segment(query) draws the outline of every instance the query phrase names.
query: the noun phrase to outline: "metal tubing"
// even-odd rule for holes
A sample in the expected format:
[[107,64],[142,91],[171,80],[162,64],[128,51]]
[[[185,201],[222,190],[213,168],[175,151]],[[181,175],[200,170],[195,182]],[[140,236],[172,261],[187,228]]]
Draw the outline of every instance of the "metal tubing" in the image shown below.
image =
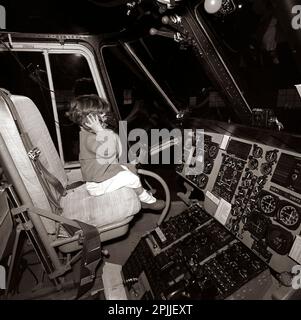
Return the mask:
[[177,115],[180,112],[164,91],[143,63],[136,54],[132,48],[129,43],[125,43],[124,46],[127,51],[134,60],[138,65],[144,72],[152,83],[153,83],[156,88],[160,93],[168,104],[173,110]]
[[[0,157],[0,161],[3,167],[5,174],[11,183],[14,185],[22,203],[33,207],[32,201],[26,189],[18,171],[15,166],[12,158],[11,157],[1,133],[0,134],[0,151],[1,149]],[[61,269],[62,265],[58,257],[56,252],[52,246],[51,248],[49,237],[44,225],[40,217],[36,214],[28,213],[29,216],[40,237],[47,252],[53,264],[56,269]]]

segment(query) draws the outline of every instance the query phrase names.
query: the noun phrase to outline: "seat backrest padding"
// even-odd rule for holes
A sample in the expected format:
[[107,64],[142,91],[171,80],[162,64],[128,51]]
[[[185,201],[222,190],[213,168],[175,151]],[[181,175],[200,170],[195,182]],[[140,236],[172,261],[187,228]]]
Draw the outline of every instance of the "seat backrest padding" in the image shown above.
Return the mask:
[[[0,131],[15,166],[18,171],[23,182],[32,201],[34,206],[47,210],[51,210],[50,205],[36,173],[29,159],[13,117],[7,105],[4,100],[0,97]],[[39,111],[33,102],[29,98],[21,96],[10,96],[13,102],[21,120],[24,128],[31,140],[34,146],[41,150],[41,155],[40,159],[46,168],[59,179],[65,187],[67,183],[67,177],[57,152],[50,136],[49,132]],[[47,219],[43,219],[46,228],[49,233],[54,232],[54,223]]]

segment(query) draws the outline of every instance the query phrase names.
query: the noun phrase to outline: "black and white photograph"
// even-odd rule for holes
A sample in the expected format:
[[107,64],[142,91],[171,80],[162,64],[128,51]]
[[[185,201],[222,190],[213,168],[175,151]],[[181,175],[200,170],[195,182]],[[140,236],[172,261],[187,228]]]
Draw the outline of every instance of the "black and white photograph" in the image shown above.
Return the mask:
[[0,309],[11,301],[66,301],[95,300],[103,310],[101,319],[170,318],[190,319],[198,314],[205,302],[229,304],[233,301],[268,301],[301,300],[301,0],[52,0],[0,1]]

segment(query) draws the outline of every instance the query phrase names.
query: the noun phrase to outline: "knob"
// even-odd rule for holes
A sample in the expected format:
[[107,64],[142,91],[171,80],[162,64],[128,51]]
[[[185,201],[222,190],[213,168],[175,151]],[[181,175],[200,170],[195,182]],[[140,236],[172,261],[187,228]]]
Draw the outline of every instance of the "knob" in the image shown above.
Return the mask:
[[298,173],[297,175],[296,173],[292,175],[292,180],[294,180],[294,181],[298,179]]
[[238,216],[239,214],[239,208],[235,207],[232,212],[233,217],[234,216]]
[[236,222],[232,227],[232,231],[235,233],[237,233],[239,229],[239,223]]
[[258,185],[261,186],[265,184],[266,180],[267,179],[263,176],[260,176],[257,181]]
[[239,273],[243,279],[246,279],[248,274],[247,270],[246,269],[243,269],[239,270]]
[[251,171],[248,171],[245,176],[246,179],[251,179],[253,175]]
[[106,257],[109,257],[109,251],[105,249],[103,250],[101,250],[102,255]]
[[248,220],[248,216],[247,215],[243,215],[245,216],[242,216],[242,220],[241,220],[243,224],[246,224]]
[[246,191],[242,190],[238,192],[238,196],[243,197],[245,196],[245,192]]

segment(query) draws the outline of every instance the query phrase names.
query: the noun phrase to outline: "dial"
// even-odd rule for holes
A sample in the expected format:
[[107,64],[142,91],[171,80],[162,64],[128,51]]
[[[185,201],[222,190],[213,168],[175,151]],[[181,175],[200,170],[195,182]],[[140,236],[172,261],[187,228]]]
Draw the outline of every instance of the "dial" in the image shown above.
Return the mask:
[[198,186],[202,189],[204,189],[206,186],[208,182],[208,176],[204,174],[200,174],[202,175],[199,175],[197,185],[198,183]]
[[273,215],[277,208],[277,200],[273,195],[269,194],[265,194],[265,195],[261,197],[259,204],[261,211],[267,215],[272,216],[274,216]]
[[246,229],[254,236],[258,239],[264,238],[266,234],[267,228],[270,222],[268,218],[259,213],[255,212],[254,211],[249,217],[245,226]]
[[214,157],[215,159],[218,153],[218,149],[219,151],[218,145],[214,144],[210,146],[208,153],[209,157],[214,159]]
[[204,173],[206,174],[210,174],[213,168],[213,161],[211,160],[205,160],[204,167]]
[[265,158],[267,162],[272,163],[276,161],[277,159],[278,150],[271,150],[267,152],[266,151],[266,155]]
[[288,254],[291,248],[293,241],[293,237],[290,232],[286,231],[286,230],[279,226],[273,225],[271,225],[268,230],[267,236],[267,240],[268,246],[272,249],[277,253],[281,255],[285,255]]
[[272,163],[263,163],[260,168],[260,173],[261,171],[262,175],[266,176],[270,174],[272,171]]
[[248,164],[248,168],[251,170],[255,170],[257,169],[259,164],[257,159],[253,158],[251,159],[250,160]]
[[279,211],[277,215],[277,221],[289,229],[293,229],[294,230],[298,228],[300,224],[300,218],[301,218],[299,210],[294,206],[290,204],[286,204],[288,205],[284,205]]
[[261,158],[263,154],[263,149],[260,147],[256,145],[254,145],[253,149],[253,153],[252,153],[254,158]]

